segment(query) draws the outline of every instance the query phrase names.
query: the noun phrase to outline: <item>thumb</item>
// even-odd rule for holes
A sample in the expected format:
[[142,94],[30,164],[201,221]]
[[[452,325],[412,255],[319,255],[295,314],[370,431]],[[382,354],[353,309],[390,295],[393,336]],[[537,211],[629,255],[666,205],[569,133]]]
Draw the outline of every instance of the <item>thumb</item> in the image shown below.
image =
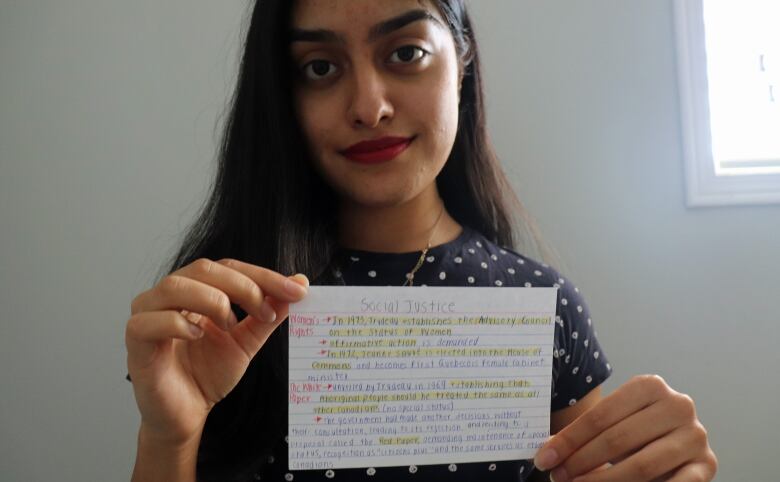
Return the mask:
[[310,284],[308,278],[303,274],[299,273],[294,275],[288,278],[298,283],[307,288],[311,285]]
[[[277,300],[267,295],[266,300],[271,306],[277,314],[277,321],[282,322],[289,314],[289,303]],[[306,288],[310,286],[308,278],[303,274],[300,273],[287,278]]]

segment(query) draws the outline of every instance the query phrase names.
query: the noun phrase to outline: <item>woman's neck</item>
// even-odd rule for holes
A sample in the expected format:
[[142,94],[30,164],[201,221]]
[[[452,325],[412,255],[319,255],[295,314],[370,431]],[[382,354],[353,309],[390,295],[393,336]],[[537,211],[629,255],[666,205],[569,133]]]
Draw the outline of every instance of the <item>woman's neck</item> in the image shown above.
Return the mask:
[[366,251],[396,253],[410,252],[424,250],[430,241],[432,247],[454,240],[461,232],[463,228],[448,214],[435,186],[413,199],[401,205],[377,208],[357,205],[350,203],[342,203],[339,218],[340,222],[339,233],[341,245],[346,248]]

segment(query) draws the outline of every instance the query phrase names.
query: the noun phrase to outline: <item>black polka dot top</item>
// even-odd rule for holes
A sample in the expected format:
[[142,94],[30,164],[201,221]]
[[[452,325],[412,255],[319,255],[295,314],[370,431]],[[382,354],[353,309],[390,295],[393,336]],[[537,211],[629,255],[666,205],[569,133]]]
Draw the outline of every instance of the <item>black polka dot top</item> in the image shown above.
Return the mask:
[[[610,376],[611,368],[597,341],[588,309],[578,288],[548,265],[534,261],[509,249],[499,247],[474,230],[465,226],[462,232],[454,241],[429,249],[423,264],[414,275],[414,286],[439,286],[558,287],[558,293],[553,360],[551,412],[573,405]],[[396,467],[368,467],[349,469],[288,471],[286,438],[278,443],[278,452],[269,457],[261,472],[253,474],[254,480],[280,481],[396,481],[405,480],[432,481],[525,481],[534,469],[532,460],[504,461],[439,465],[412,465]],[[401,286],[420,258],[420,252],[395,254],[345,250],[340,255],[333,274],[347,286]]]

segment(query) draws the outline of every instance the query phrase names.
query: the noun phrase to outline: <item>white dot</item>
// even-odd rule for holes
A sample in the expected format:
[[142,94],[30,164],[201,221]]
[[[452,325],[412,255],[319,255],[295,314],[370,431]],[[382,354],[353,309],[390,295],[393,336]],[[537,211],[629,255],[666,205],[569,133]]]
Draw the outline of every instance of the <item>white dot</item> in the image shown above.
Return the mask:
[[334,478],[335,476],[335,472],[332,470],[327,470],[325,473],[325,477],[328,478]]
[[592,323],[591,318],[588,318],[587,321],[587,322],[590,327]]
[[427,287],[427,284],[422,284],[419,286],[423,287]]
[[559,278],[558,281],[561,285],[565,284],[565,280],[563,278]]
[[454,262],[457,264],[461,264],[462,262],[462,258],[458,256],[454,258]]
[[574,367],[572,371],[572,374],[577,374],[579,370],[579,367]]
[[469,248],[468,251],[470,254],[474,254],[475,252],[476,251],[472,248]]
[[376,271],[372,270],[368,272],[368,276],[372,278],[375,278],[377,274]]
[[448,470],[451,472],[453,472],[457,471],[457,465],[455,464],[451,464],[448,466]]
[[569,402],[569,406],[572,406],[576,404],[576,399],[571,399]]
[[368,468],[366,472],[368,476],[372,476],[376,474],[376,469],[372,467],[370,468]]
[[578,337],[578,332],[574,331],[571,336],[573,339],[577,339]]
[[594,351],[593,357],[594,355],[594,359],[598,359],[600,355],[600,354],[597,350],[595,353]]
[[502,281],[500,280],[496,280],[495,283],[495,285],[499,287],[503,285]]
[[609,363],[606,364],[607,369],[611,371],[611,367]]
[[513,274],[513,275],[517,272],[512,268],[511,267],[507,269],[508,273]]
[[270,455],[272,456],[269,456],[267,460],[269,464],[273,464],[275,460],[274,456]]
[[542,266],[545,268],[549,268],[549,265],[545,263],[542,263]]
[[495,471],[496,469],[497,468],[495,463],[491,463],[488,467],[488,470],[491,471]]
[[534,273],[536,276],[541,276],[542,274],[542,272],[538,270],[535,270]]
[[554,283],[553,286],[555,288],[560,288],[560,285],[558,283]]
[[467,277],[468,283],[473,284],[475,282],[475,278],[471,276]]
[[526,263],[525,262],[523,259],[518,258],[517,261],[517,263],[522,265]]
[[525,466],[521,466],[519,470],[519,474],[522,474],[524,472],[525,468]]
[[577,306],[577,311],[580,313],[582,313],[583,309],[584,308],[580,305]]
[[474,244],[476,244],[476,246],[481,248],[483,247],[480,241],[478,241]]
[[285,436],[284,439],[285,443],[289,443],[289,436]]
[[584,342],[584,346],[587,347],[588,347],[589,343],[589,341],[587,338]]
[[413,474],[417,472],[418,468],[416,467],[418,466],[413,465],[409,466],[409,472]]
[[564,355],[566,352],[564,348],[560,348],[559,350],[559,354],[562,355]]
[[579,290],[576,286],[574,289],[576,293],[579,293]]
[[441,273],[440,271],[439,278],[441,280],[445,280],[446,278],[446,273],[442,271]]
[[588,375],[587,377],[586,375],[586,381],[587,383],[591,383],[592,381],[592,376]]
[[571,359],[571,355],[566,355],[565,362],[567,364],[569,364]]
[[489,257],[495,261],[499,259],[498,258],[495,254],[493,254]]
[[507,253],[507,251],[503,249],[501,249],[499,250],[502,255],[508,254]]
[[561,300],[561,304],[565,306],[568,304],[568,300],[566,298],[562,298]]
[[553,351],[553,355],[555,358],[559,358],[560,355],[558,350],[557,349]]
[[487,263],[482,261],[481,266],[483,269],[487,269],[488,267]]
[[337,271],[334,271],[334,276],[337,278],[341,278],[342,274],[339,270],[335,270]]
[[532,284],[529,282],[525,282],[524,285],[526,287],[532,287]]
[[350,259],[354,262],[360,261],[359,260],[359,258],[357,257],[351,256]]
[[284,477],[286,481],[288,481],[289,482],[294,480],[294,475],[291,473],[286,473]]
[[433,256],[428,256],[426,259],[427,262],[432,263],[435,259],[435,257]]

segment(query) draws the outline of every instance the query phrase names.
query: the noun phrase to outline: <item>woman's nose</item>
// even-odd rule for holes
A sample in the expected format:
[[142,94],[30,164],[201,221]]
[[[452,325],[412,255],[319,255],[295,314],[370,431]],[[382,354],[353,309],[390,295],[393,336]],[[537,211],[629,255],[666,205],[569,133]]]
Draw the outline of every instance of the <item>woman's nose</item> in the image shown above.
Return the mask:
[[353,71],[350,99],[350,103],[347,115],[351,124],[356,127],[366,127],[373,128],[377,126],[384,120],[389,119],[393,116],[394,110],[388,96],[388,86],[379,72],[372,68],[360,68]]

